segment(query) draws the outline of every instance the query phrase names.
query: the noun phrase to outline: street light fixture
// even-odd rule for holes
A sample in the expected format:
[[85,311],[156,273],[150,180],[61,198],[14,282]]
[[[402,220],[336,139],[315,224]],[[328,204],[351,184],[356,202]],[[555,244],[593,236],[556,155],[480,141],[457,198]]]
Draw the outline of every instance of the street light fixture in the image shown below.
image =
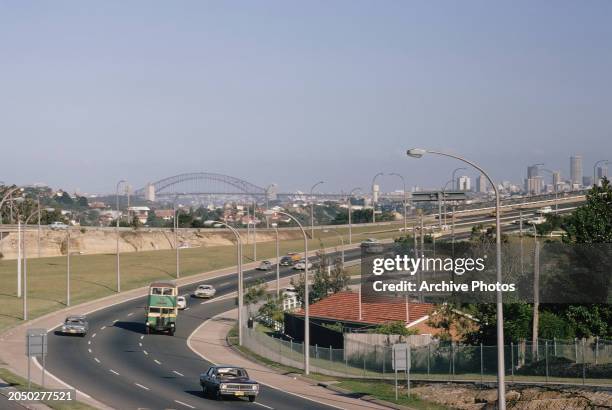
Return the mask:
[[353,196],[354,192],[359,191],[357,190],[361,191],[361,188],[357,187],[350,191],[349,195],[348,196],[348,215],[349,235],[349,244],[352,244],[352,204],[351,200]]
[[268,210],[265,215],[271,215],[278,214],[283,215],[291,219],[297,224],[303,235],[304,239],[304,258],[305,262],[304,277],[304,318],[305,322],[304,335],[304,371],[307,376],[310,372],[309,364],[310,354],[309,350],[310,346],[309,307],[309,288],[308,277],[309,271],[308,267],[309,263],[308,254],[308,237],[302,225],[295,217],[288,213],[281,211],[274,211]]
[[272,223],[272,227],[274,228],[276,235],[276,275],[277,287],[276,291],[277,297],[278,299],[280,296],[280,254],[279,239],[278,224],[276,223]]
[[[498,283],[502,283],[501,239],[500,200],[499,189],[490,176],[478,165],[471,161],[459,156],[443,152],[426,150],[424,149],[417,148],[407,150],[407,155],[414,158],[420,158],[427,153],[456,159],[474,167],[484,175],[492,186],[494,190],[496,198],[496,263],[497,273],[496,278]],[[497,329],[497,357],[498,367],[497,371],[498,387],[498,408],[501,410],[506,410],[505,395],[504,337],[503,328],[503,307],[501,290],[497,290],[496,294],[497,298],[497,321],[496,325]]]
[[374,189],[375,182],[378,176],[381,176],[385,174],[382,172],[380,172],[374,176],[372,180],[372,187],[371,185],[372,193],[372,198],[373,218],[373,225],[375,222],[376,205]]
[[241,347],[243,344],[243,327],[244,323],[243,312],[243,282],[242,259],[242,244],[241,237],[238,231],[233,227],[224,222],[220,221],[216,221],[215,224],[218,224],[230,229],[236,238],[237,253],[238,287],[238,322],[239,344]]
[[120,262],[119,239],[119,220],[120,216],[119,203],[119,188],[122,183],[127,185],[127,181],[122,179],[122,180],[118,181],[116,185],[116,209],[117,213],[116,218],[116,264],[117,286],[117,293],[120,293],[121,289],[120,268]]
[[403,208],[404,230],[404,234],[407,234],[407,201],[406,184],[405,177],[397,173],[391,173],[388,175],[392,176],[396,176],[398,177],[402,180],[403,186]]
[[310,191],[311,207],[311,238],[314,238],[314,209],[313,192],[315,187],[324,183],[324,181],[319,181],[311,187]]
[[[22,246],[23,250],[23,320],[26,321],[28,320],[28,314],[27,289],[27,258],[26,247],[25,234],[21,236],[20,240],[23,241],[23,244],[19,244],[17,245]],[[25,219],[24,224],[26,227],[31,218],[38,213],[40,213],[40,207],[38,207],[36,211],[33,212]],[[20,220],[20,216],[18,214],[18,220]]]

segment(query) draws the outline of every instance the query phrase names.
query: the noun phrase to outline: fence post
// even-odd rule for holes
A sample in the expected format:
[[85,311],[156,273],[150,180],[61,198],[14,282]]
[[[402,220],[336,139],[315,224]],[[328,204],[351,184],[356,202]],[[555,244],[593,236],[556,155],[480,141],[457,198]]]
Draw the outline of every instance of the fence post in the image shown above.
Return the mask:
[[554,343],[553,349],[553,353],[556,358],[557,356],[557,348],[556,337],[554,337],[553,340],[553,345]]
[[449,348],[449,353],[448,357],[449,361],[449,383],[452,379],[452,345],[452,341]]
[[511,370],[512,382],[514,383],[514,346],[512,341],[510,342],[511,352]]
[[293,356],[293,342],[292,340],[294,339],[290,339],[290,344],[291,356]]
[[365,379],[366,373],[366,357],[364,353],[363,358],[363,375]]
[[428,346],[427,364],[427,372],[428,378],[430,375],[430,361],[431,345],[431,341],[429,341],[427,348]]
[[599,338],[597,335],[596,340],[595,351],[595,355],[594,364],[597,365],[598,363],[598,355],[599,345],[598,340],[599,342]]
[[383,376],[383,380],[385,379],[386,363],[385,346],[382,346],[382,362]]
[[329,358],[330,362],[334,363],[333,362],[332,351],[332,347],[330,344],[329,350],[330,348],[329,353]]
[[345,364],[345,371],[348,378],[348,353],[346,349],[346,343],[344,346],[343,352]]
[[484,370],[483,361],[483,343],[481,343],[480,346],[480,366],[481,380],[481,384],[483,384],[483,374]]
[[575,362],[577,365],[578,361],[578,345],[577,338],[575,338]]
[[545,343],[545,361],[546,379],[546,383],[550,382],[549,381],[549,376],[548,357],[548,340],[546,340]]
[[319,356],[318,349],[318,344],[315,344],[315,358],[317,359],[319,358],[318,354]]
[[582,353],[583,371],[583,385],[585,384],[586,374],[586,369],[585,350],[585,345],[586,340],[583,336],[582,341]]

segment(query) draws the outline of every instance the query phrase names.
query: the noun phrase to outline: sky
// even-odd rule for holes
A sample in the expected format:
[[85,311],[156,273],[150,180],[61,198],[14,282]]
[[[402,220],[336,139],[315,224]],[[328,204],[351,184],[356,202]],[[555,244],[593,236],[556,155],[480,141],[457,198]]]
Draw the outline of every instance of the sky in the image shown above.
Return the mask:
[[[105,1],[101,2],[0,0],[0,181],[22,184],[42,182],[54,187],[83,192],[112,192],[118,179],[126,179],[135,187],[183,172],[216,172],[241,178],[260,186],[277,183],[281,193],[307,189],[318,180],[326,180],[320,191],[337,192],[369,187],[376,172],[395,172],[405,175],[409,186],[439,187],[446,183],[453,169],[463,165],[454,160],[431,157],[408,159],[404,150],[414,147],[457,153],[479,163],[496,180],[523,181],[528,164],[540,163],[569,177],[569,155],[581,154],[587,176],[596,160],[612,158],[612,8],[611,1],[399,1]],[[387,176],[379,179],[383,190],[399,189],[399,179]]]

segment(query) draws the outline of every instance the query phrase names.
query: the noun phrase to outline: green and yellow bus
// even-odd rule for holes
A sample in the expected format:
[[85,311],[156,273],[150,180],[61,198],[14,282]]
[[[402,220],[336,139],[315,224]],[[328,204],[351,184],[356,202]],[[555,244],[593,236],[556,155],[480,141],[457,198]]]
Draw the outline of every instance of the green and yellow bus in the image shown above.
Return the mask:
[[146,309],[146,320],[145,325],[147,334],[155,332],[166,332],[170,335],[174,335],[176,329],[177,311],[178,313],[177,302],[178,288],[174,282],[170,281],[155,282],[150,284]]

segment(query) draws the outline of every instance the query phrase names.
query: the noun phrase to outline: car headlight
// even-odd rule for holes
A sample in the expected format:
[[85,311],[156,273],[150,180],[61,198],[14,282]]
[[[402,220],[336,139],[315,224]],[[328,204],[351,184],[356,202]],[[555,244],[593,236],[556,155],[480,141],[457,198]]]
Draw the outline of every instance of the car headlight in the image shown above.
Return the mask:
[[252,385],[252,390],[257,391],[259,387],[257,384],[253,384],[255,385]]
[[63,331],[67,330],[67,326],[63,325],[62,328]]
[[220,385],[220,388],[223,389],[227,389],[227,385],[223,383],[223,384]]

